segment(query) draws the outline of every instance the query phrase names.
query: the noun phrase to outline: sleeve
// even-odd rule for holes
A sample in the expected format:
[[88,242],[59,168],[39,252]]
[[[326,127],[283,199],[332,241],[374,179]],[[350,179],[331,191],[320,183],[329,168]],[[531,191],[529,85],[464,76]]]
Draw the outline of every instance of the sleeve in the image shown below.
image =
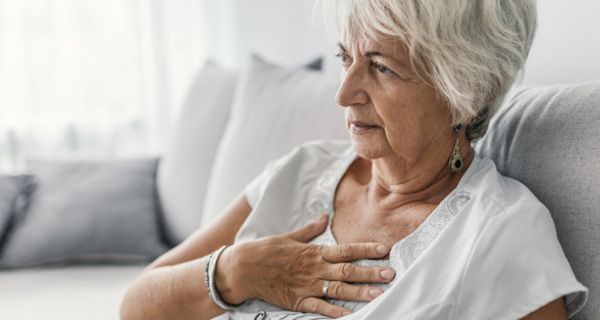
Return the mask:
[[273,167],[273,163],[271,160],[266,166],[261,173],[257,176],[245,187],[244,191],[248,202],[251,208],[254,209],[259,200],[264,192],[264,188],[268,179],[272,175]]
[[458,296],[454,319],[520,319],[556,299],[565,295],[569,317],[579,312],[587,300],[588,290],[576,278],[558,240],[554,224],[549,211],[540,203],[532,202],[518,205],[499,214],[490,220],[479,236],[472,250],[461,280],[460,292]]
[[248,183],[244,189],[245,196],[251,208],[254,209],[264,194],[266,187],[277,172],[283,167],[290,162],[291,159],[297,154],[301,147],[301,146],[295,148],[290,152],[273,161],[268,162],[262,172],[258,174],[255,178]]

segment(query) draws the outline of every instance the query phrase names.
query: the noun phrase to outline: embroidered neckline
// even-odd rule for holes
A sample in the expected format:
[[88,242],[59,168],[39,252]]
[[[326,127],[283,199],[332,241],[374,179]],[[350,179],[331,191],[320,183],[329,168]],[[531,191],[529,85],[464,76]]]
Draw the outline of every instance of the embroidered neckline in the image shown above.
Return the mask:
[[[398,275],[405,272],[431,244],[469,201],[472,197],[470,193],[460,189],[462,182],[457,187],[443,199],[440,203],[416,229],[393,245],[390,251],[390,265]],[[346,172],[357,156],[351,145],[341,158],[336,159],[326,168],[322,172],[316,181],[307,199],[307,220],[315,220],[321,213],[326,213],[329,219],[326,231],[321,235],[314,239],[313,243],[332,245],[338,244],[331,228],[334,214],[334,198],[337,187]],[[468,178],[469,171],[475,170],[473,162],[463,177],[460,182]],[[360,260],[360,264],[378,261],[377,265],[388,260]]]

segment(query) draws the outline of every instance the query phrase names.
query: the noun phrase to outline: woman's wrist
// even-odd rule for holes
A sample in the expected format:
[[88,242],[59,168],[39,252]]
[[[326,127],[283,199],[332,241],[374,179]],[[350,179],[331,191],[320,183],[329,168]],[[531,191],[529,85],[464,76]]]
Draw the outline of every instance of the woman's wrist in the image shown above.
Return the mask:
[[237,263],[237,257],[235,254],[235,247],[230,246],[224,249],[217,261],[214,261],[215,265],[215,271],[213,275],[214,279],[214,285],[224,303],[234,306],[239,305],[250,299],[250,295],[247,294],[242,286],[244,282],[237,279],[236,275],[241,271],[239,266],[244,264]]

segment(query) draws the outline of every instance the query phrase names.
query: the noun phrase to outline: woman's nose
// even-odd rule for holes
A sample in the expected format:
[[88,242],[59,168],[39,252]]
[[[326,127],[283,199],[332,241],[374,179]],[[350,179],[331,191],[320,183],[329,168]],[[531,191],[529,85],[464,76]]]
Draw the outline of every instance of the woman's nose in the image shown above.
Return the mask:
[[341,82],[338,88],[336,96],[336,100],[337,104],[343,107],[365,104],[368,102],[368,95],[363,85],[363,80],[359,69],[351,67],[348,71],[344,71],[341,76]]

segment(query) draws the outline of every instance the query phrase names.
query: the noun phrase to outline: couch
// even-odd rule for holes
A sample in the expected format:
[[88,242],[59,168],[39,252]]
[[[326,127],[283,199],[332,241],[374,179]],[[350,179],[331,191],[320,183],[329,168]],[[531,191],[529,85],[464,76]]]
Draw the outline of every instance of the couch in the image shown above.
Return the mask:
[[[141,173],[151,178],[154,194],[144,193],[136,196],[149,198],[153,204],[142,210],[142,204],[134,206],[141,215],[123,220],[113,215],[113,223],[140,226],[131,230],[133,242],[125,249],[121,243],[108,249],[120,252],[118,257],[106,257],[106,248],[85,244],[86,252],[79,252],[58,263],[47,257],[41,260],[12,254],[12,266],[0,271],[0,319],[117,319],[120,301],[126,289],[151,259],[178,243],[195,230],[208,225],[269,161],[284,154],[300,142],[317,139],[347,139],[342,109],[336,106],[334,99],[337,82],[317,71],[304,68],[281,68],[254,56],[241,71],[225,70],[214,63],[207,63],[199,73],[191,87],[169,148],[154,167]],[[573,319],[582,320],[598,319],[600,312],[600,165],[600,82],[542,87],[518,87],[513,90],[490,125],[489,133],[474,146],[478,152],[492,158],[502,172],[523,182],[549,207],[556,223],[559,238],[577,276],[590,290],[587,306]],[[13,210],[22,210],[19,224],[13,221],[13,230],[6,230],[0,261],[0,269],[10,246],[14,246],[14,233],[33,221],[27,212],[44,209],[36,204],[37,193],[43,186],[26,193],[34,204],[14,206]],[[126,180],[126,175],[102,172],[115,180]],[[40,172],[55,179],[44,164]],[[63,235],[60,243],[78,242]],[[94,215],[106,214],[100,204]],[[24,268],[16,267],[19,261],[28,261]],[[92,197],[93,204],[107,199]],[[90,192],[115,192],[110,190],[95,190]],[[76,181],[89,173],[83,172]]]

